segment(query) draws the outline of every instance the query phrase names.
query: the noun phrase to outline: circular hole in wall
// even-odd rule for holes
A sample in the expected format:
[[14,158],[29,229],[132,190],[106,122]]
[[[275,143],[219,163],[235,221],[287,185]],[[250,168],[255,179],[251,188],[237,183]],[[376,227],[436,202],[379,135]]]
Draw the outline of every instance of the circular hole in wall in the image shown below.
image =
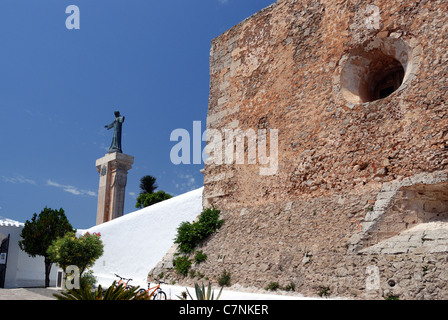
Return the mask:
[[392,279],[388,281],[388,285],[391,287],[395,287],[396,283],[395,280]]
[[412,68],[411,53],[408,45],[402,39],[388,38],[375,39],[351,51],[342,70],[341,76],[342,94],[346,100],[352,103],[362,103],[369,102],[385,98],[400,88],[403,84],[409,80],[410,72]]

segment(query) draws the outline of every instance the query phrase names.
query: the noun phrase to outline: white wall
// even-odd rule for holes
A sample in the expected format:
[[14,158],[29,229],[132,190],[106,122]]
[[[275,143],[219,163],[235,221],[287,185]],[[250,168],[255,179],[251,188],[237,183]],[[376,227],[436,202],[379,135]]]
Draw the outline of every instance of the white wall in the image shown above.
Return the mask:
[[117,279],[114,274],[118,274],[126,278],[133,278],[132,284],[147,288],[146,280],[148,273],[164,256],[173,244],[180,223],[186,221],[193,222],[202,210],[202,196],[203,188],[195,190],[129,214],[106,223],[78,232],[80,233],[91,232],[100,232],[104,247],[104,255],[98,259],[92,269],[98,280],[98,285],[107,286]]
[[[16,273],[18,257],[20,249],[18,246],[18,240],[21,239],[19,235],[22,229],[14,226],[0,226],[1,239],[5,238],[10,235],[9,247],[7,255],[6,277],[5,280],[5,288],[13,288],[17,287],[16,282]],[[16,247],[14,243],[17,243]]]
[[[11,226],[0,226],[0,238],[3,238],[10,234],[10,238],[7,261],[5,288],[30,287],[40,287],[45,285],[45,269],[44,258],[40,256],[36,256],[35,258],[30,257],[27,253],[21,250],[18,244],[19,240],[21,240],[20,234],[23,227]],[[57,266],[53,265],[50,275],[50,286],[56,286]]]

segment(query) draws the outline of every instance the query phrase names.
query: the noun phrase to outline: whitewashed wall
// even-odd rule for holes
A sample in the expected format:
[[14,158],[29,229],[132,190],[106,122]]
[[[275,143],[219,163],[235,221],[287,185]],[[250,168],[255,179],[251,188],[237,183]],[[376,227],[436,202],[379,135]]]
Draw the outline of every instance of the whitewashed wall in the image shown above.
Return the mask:
[[186,221],[193,222],[202,211],[202,196],[203,188],[198,189],[137,211],[103,224],[78,232],[82,234],[86,232],[100,232],[104,247],[104,255],[98,259],[92,269],[98,280],[98,285],[107,286],[117,279],[114,274],[118,274],[124,277],[133,279],[132,284],[147,288],[146,280],[148,273],[164,256],[173,244],[180,223]]
[[[27,253],[21,250],[18,243],[21,239],[20,234],[23,228],[23,223],[21,223],[7,219],[0,218],[0,240],[10,235],[7,263],[5,284],[5,288],[30,287],[43,287],[45,284],[45,269],[44,258],[40,256],[36,256],[35,258],[30,257]],[[57,270],[57,266],[53,265],[50,275],[50,286],[56,286]]]

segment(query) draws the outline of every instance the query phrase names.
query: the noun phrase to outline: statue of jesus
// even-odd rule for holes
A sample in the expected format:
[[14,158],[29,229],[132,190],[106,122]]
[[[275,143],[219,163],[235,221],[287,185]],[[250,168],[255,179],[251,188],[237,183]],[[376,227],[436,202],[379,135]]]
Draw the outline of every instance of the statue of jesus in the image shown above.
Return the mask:
[[110,124],[105,126],[108,130],[113,128],[114,130],[112,142],[110,147],[108,151],[108,153],[116,153],[114,152],[122,153],[121,141],[122,129],[122,125],[125,119],[125,117],[120,115],[120,111],[115,111],[115,121]]

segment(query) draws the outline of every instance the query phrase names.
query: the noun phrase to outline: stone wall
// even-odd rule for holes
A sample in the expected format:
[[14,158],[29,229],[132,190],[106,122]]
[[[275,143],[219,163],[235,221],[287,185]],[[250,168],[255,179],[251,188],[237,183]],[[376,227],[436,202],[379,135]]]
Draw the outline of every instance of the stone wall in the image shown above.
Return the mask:
[[[277,282],[284,287],[293,282],[297,292],[313,296],[324,288],[333,295],[363,298],[383,298],[392,293],[402,299],[448,297],[446,266],[448,248],[443,246],[447,238],[443,218],[447,213],[445,190],[446,185],[448,117],[446,108],[448,61],[448,3],[444,1],[395,1],[377,0],[372,2],[324,0],[318,1],[280,0],[234,27],[212,41],[210,61],[211,81],[207,128],[219,130],[229,129],[278,131],[278,170],[273,175],[260,175],[261,164],[207,163],[204,172],[204,206],[214,205],[220,209],[226,222],[220,231],[201,245],[209,259],[194,268],[215,281],[225,268],[230,273],[233,284],[264,288],[269,282]],[[422,241],[429,246],[417,247],[411,236],[399,238],[414,227],[433,230],[437,221],[438,241]],[[432,212],[431,219],[422,218],[426,212]]]
[[[393,1],[375,1],[380,11],[379,29],[369,28],[367,22],[370,12],[364,1],[341,2],[335,1],[278,1],[273,5],[244,21],[213,41],[211,52],[211,87],[207,125],[209,129],[239,128],[243,130],[263,128],[279,130],[279,171],[272,177],[259,176],[256,166],[224,165],[207,165],[205,169],[205,197],[226,207],[254,204],[254,195],[259,204],[288,199],[307,194],[312,196],[342,191],[370,183],[383,183],[418,173],[444,169],[448,163],[445,154],[447,127],[445,106],[447,65],[446,12],[448,3],[439,1],[412,1],[404,3]],[[407,80],[400,90],[387,98],[367,103],[355,104],[344,99],[341,75],[346,62],[363,48],[381,41],[386,41],[402,40],[409,48]]]

